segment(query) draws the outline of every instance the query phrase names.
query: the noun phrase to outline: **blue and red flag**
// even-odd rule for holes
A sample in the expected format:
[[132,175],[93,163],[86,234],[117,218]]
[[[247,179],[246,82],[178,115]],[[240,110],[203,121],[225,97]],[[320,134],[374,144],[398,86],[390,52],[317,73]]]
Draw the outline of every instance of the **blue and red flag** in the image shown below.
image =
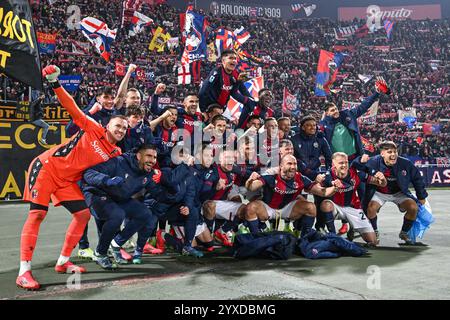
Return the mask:
[[235,40],[235,36],[233,32],[228,30],[224,28],[221,28],[216,31],[216,37],[215,42],[217,51],[217,55],[220,57],[221,54],[224,50],[232,48]]
[[206,59],[207,55],[206,32],[207,20],[206,22],[205,16],[193,11],[192,6],[188,6],[185,15],[181,18],[183,23],[182,28],[182,33],[185,44],[185,48],[181,60],[182,64],[188,64],[198,60],[202,60]]
[[102,57],[108,62],[110,61],[111,46],[115,39],[116,35],[117,29],[110,30],[106,23],[96,18],[92,17],[86,17],[80,21],[80,27],[83,34],[95,47]]
[[56,40],[57,34],[50,34],[46,33],[36,32],[37,40],[39,47],[39,52],[44,54],[53,53],[54,53],[56,46]]
[[[237,101],[231,96],[227,104],[227,107],[224,112],[223,115],[229,119],[239,119],[243,105]],[[244,84],[253,98],[254,99],[258,99],[258,94],[260,90],[264,87],[264,77],[260,76],[247,81]]]
[[329,52],[325,50],[321,50],[318,64],[317,69],[316,79],[315,94],[317,96],[327,96],[330,91],[330,87],[334,82],[339,71],[341,65],[345,56],[342,52],[336,53]]
[[390,41],[392,32],[393,31],[394,21],[386,20],[384,22],[384,26],[387,36],[387,37]]

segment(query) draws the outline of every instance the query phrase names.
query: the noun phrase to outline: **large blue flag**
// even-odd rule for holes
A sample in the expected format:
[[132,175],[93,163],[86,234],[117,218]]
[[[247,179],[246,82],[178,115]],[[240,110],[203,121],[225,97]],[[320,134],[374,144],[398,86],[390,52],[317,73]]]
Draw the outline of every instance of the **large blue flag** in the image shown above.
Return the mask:
[[188,7],[186,13],[184,23],[183,34],[185,37],[185,49],[183,53],[182,60],[182,64],[188,64],[194,61],[206,59],[207,55],[207,48],[205,31],[206,29],[206,21],[204,16],[200,14],[193,11],[191,7]]
[[318,64],[317,69],[316,79],[315,94],[317,96],[327,96],[330,91],[330,87],[334,82],[339,71],[341,65],[346,54],[340,53],[335,53],[329,52],[325,50],[321,50]]

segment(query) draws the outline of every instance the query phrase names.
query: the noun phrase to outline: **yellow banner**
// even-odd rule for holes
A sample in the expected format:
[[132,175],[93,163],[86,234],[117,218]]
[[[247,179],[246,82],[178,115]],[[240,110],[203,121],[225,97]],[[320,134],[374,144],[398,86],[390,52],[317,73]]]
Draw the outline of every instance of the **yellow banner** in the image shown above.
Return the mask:
[[157,52],[163,52],[164,50],[165,45],[167,42],[171,37],[172,36],[168,33],[163,33],[163,28],[159,27],[158,27],[155,32],[153,37],[149,45],[149,50],[152,51],[156,49],[157,49]]

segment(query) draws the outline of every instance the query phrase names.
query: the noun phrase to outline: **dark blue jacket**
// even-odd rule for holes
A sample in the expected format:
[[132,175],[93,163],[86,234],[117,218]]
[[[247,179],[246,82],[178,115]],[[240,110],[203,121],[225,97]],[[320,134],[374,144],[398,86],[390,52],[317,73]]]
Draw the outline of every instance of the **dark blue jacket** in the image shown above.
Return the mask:
[[[105,162],[87,169],[83,175],[82,186],[82,190],[89,205],[91,205],[92,195],[102,196],[106,196],[117,202],[129,200],[135,194],[145,188],[152,188],[155,184],[152,179],[155,173],[153,170],[149,173],[140,169],[138,165],[138,161],[135,154],[130,153],[126,153],[118,157],[113,158]],[[126,180],[120,187],[107,187],[106,181],[114,177],[121,177]]]
[[313,180],[314,180],[319,173],[319,168],[321,164],[319,157],[322,155],[324,156],[327,169],[331,167],[332,154],[330,146],[322,132],[318,132],[313,136],[306,135],[302,129],[298,134],[294,135],[291,139],[294,149],[294,155],[297,159],[298,170],[304,175]]
[[367,250],[361,247],[357,244],[349,241],[337,235],[331,233],[324,235],[321,234],[315,230],[313,230],[301,238],[297,240],[297,246],[301,253],[305,258],[312,259],[335,258],[342,256],[340,255],[357,257],[366,254]]
[[[154,169],[149,173],[140,169],[136,155],[132,153],[127,153],[111,159],[106,162],[97,165],[85,171],[82,182],[82,190],[85,196],[88,205],[91,205],[93,195],[100,196],[106,196],[117,202],[126,201],[136,194],[143,190],[149,190],[156,189],[157,185],[152,179],[156,172]],[[179,170],[173,170],[162,171],[160,184],[164,184],[168,188],[172,187],[174,191],[178,183],[183,180],[185,176],[189,171],[188,166],[181,165]],[[120,177],[126,180],[120,187],[107,187],[106,181],[114,177]]]
[[376,93],[371,96],[367,98],[358,106],[351,109],[345,110],[341,110],[340,113],[339,118],[336,119],[329,116],[326,116],[320,123],[323,129],[326,138],[331,148],[332,142],[332,137],[334,130],[336,124],[340,122],[351,132],[352,132],[354,136],[357,155],[361,155],[364,154],[364,150],[359,131],[357,120],[360,116],[362,116],[379,97],[379,93]]
[[[416,201],[426,199],[428,196],[423,178],[418,170],[411,161],[406,158],[399,157],[395,165],[391,167],[391,172],[394,177],[396,177],[399,188],[408,197]],[[359,170],[367,172],[370,175],[375,175],[375,173],[380,171],[383,172],[383,168],[386,166],[381,155],[377,155],[377,156],[370,158],[366,164],[360,164],[360,157],[355,159],[352,164]],[[367,185],[363,204],[363,208],[366,209],[369,202],[372,198],[376,190],[376,186],[369,184]],[[413,195],[409,189],[411,182],[416,192],[416,196]]]
[[198,183],[191,168],[184,164],[180,164],[175,168],[165,168],[161,169],[162,173],[161,179],[161,183],[147,192],[145,195],[145,200],[153,199],[154,201],[151,207],[152,212],[159,216],[164,215],[171,206],[178,204],[188,207],[191,213],[198,212],[199,207],[196,203],[198,196],[198,186],[195,184]]
[[[217,67],[211,71],[207,78],[203,82],[199,92],[199,102],[201,111],[206,112],[207,107],[211,104],[218,103],[224,107],[226,104],[230,95],[239,102],[245,104],[251,96],[244,84],[237,80],[238,74],[237,70],[233,71],[232,75],[228,75],[223,71],[223,67]],[[231,91],[226,101],[220,101],[220,94],[226,91]],[[224,87],[226,86],[232,87],[225,91]],[[224,75],[230,80],[224,81]],[[229,82],[228,86],[225,82]]]

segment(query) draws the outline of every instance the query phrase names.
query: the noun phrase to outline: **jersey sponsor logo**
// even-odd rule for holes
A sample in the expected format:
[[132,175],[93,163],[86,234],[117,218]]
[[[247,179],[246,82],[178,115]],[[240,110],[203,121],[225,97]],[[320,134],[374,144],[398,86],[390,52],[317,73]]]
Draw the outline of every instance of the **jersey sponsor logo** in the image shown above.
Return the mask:
[[95,153],[99,154],[102,158],[105,161],[109,160],[110,157],[104,152],[98,144],[98,142],[99,141],[95,140],[91,142],[91,145],[94,149]]
[[275,187],[274,190],[276,193],[284,195],[282,194],[294,194],[299,191],[297,190],[282,190],[278,187]]

